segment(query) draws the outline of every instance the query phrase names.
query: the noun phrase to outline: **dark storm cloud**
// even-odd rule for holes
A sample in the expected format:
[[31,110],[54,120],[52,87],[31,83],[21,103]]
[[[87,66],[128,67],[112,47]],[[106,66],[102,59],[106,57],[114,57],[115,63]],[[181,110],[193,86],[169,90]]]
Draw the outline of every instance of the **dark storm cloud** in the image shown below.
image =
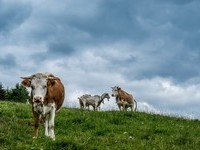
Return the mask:
[[[194,1],[197,1],[195,0],[169,0],[167,1],[163,1],[163,3],[167,3],[171,4],[169,3],[179,5],[184,5],[190,3]],[[160,0],[155,0],[158,1]]]
[[[199,19],[199,9],[200,3],[197,1],[189,1],[185,0],[181,1],[176,0],[164,1],[155,0],[153,1],[135,1],[129,0],[125,1],[119,0],[112,0],[108,1],[96,1],[87,5],[82,8],[82,2],[65,2],[61,5],[60,1],[51,1],[45,5],[38,3],[33,3],[31,7],[26,3],[7,3],[3,0],[0,11],[3,16],[2,30],[8,27],[12,24],[19,24],[24,21],[30,14],[29,8],[33,8],[31,18],[29,18],[30,24],[26,23],[31,27],[24,31],[26,36],[21,40],[39,43],[45,43],[46,49],[31,55],[31,58],[38,61],[58,59],[67,56],[73,56],[74,53],[82,51],[82,47],[90,49],[91,48],[120,42],[124,40],[132,44],[133,49],[123,49],[119,48],[115,51],[122,54],[128,54],[123,58],[107,58],[109,64],[105,66],[105,70],[109,70],[110,68],[117,69],[120,73],[129,78],[150,78],[155,76],[170,77],[183,81],[191,77],[197,76],[200,72],[194,67],[190,67],[194,64],[198,63],[198,52],[200,32],[198,32],[200,24]],[[160,40],[164,43],[160,45],[153,44],[153,42],[157,43]],[[147,45],[145,49],[141,46]],[[166,51],[173,54],[167,54]],[[125,65],[128,69],[124,69]],[[176,45],[181,45],[180,48]],[[183,49],[179,50],[176,47]],[[144,63],[145,61],[149,66]],[[10,19],[12,21],[6,21]],[[11,17],[9,18],[9,13]]]
[[115,41],[123,39],[131,39],[137,41],[143,40],[147,38],[148,36],[148,32],[143,28],[142,28],[138,22],[135,14],[137,14],[136,8],[132,2],[133,1],[114,1],[110,0],[112,1],[104,1],[98,6],[99,11],[96,16],[89,18],[80,19],[76,19],[70,20],[69,24],[72,26],[85,31],[89,33],[100,42],[101,39],[104,43],[107,40],[111,41]]
[[0,57],[0,66],[4,72],[4,69],[12,69],[18,66],[17,65],[17,64],[15,56],[11,54],[9,54],[4,57]]
[[31,10],[31,6],[29,4],[20,2],[12,2],[4,0],[3,0],[1,1],[0,2],[0,20],[1,18],[0,25],[0,32],[3,32],[8,31],[18,26],[22,23],[30,16]]
[[189,46],[194,46],[193,41],[199,41],[199,35],[200,33],[198,32],[200,24],[199,20],[200,16],[199,12],[200,2],[195,0],[193,1],[163,1],[155,0],[156,4],[149,1],[142,1],[138,6],[137,13],[134,14],[139,17],[141,24],[147,31],[150,35],[150,37],[164,39],[168,38],[177,42],[174,44],[178,44],[180,42],[184,42],[184,45],[188,47]]
[[122,63],[117,65],[123,65],[127,67],[126,71],[121,73],[125,76],[125,77],[131,80],[138,79],[152,78],[156,76],[158,76],[168,78],[168,77],[172,78],[177,82],[184,82],[192,78],[198,77],[200,73],[200,71],[197,64],[200,64],[200,53],[197,51],[188,51],[182,50],[178,51],[174,50],[173,49],[168,51],[164,49],[163,51],[161,50],[155,54],[152,54],[154,53],[147,55],[150,57],[146,58],[141,58],[142,56],[137,57],[137,61],[129,61],[126,65]]
[[34,61],[38,63],[42,63],[43,61],[50,60],[54,60],[59,59],[64,57],[68,57],[72,55],[76,52],[75,49],[66,43],[64,42],[52,42],[54,43],[49,43],[48,47],[47,45],[47,50],[43,52],[39,52],[32,55],[31,58],[33,58],[33,62]]
[[75,53],[75,49],[70,46],[65,42],[53,42],[55,43],[51,43],[48,45],[48,49],[47,53],[55,55],[59,57],[67,55],[69,55],[73,54],[74,51]]
[[[173,1],[167,2],[157,1],[157,3],[151,3],[146,1],[142,1],[141,3],[137,5],[139,9],[133,13],[137,19],[137,15],[140,19],[140,22],[144,29],[148,32],[148,36],[145,41],[153,42],[149,46],[142,50],[137,49],[134,51],[141,51],[141,56],[137,61],[136,65],[131,64],[131,61],[126,67],[128,68],[124,74],[127,77],[131,79],[138,78],[151,78],[155,76],[169,77],[173,77],[175,80],[183,82],[200,74],[195,64],[199,64],[198,57],[199,59],[200,27],[200,23],[198,20],[200,19],[199,10],[200,3],[197,1],[187,1],[179,2]],[[146,62],[141,64],[140,58],[142,58],[145,54],[148,55]],[[130,40],[134,43],[138,41],[130,38]],[[159,41],[162,41],[161,45],[153,44],[154,42],[159,44]],[[146,64],[150,64],[149,67],[145,67]],[[140,68],[135,68],[136,66],[140,66]],[[121,66],[125,65],[122,62]],[[145,42],[144,45],[148,45]],[[134,73],[137,76],[133,76]]]

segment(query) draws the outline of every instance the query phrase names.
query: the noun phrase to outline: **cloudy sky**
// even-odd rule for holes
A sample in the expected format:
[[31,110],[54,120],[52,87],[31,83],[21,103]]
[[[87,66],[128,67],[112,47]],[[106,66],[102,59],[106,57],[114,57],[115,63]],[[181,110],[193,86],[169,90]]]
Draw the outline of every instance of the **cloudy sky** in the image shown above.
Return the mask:
[[[77,97],[83,94],[101,94],[105,92],[111,93],[111,86],[119,86],[126,91],[133,94],[138,102],[138,107],[140,111],[152,111],[162,113],[172,113],[184,115],[196,118],[200,118],[200,23],[200,1],[196,0],[169,0],[165,1],[157,0],[91,0],[39,0],[0,0],[0,71],[0,80],[5,88],[10,88],[21,82],[20,76],[27,76],[37,72],[50,72],[61,78],[65,85],[66,91],[65,106],[70,107],[79,107]],[[105,101],[103,106],[103,110],[117,109],[115,99],[111,98],[109,102]]]

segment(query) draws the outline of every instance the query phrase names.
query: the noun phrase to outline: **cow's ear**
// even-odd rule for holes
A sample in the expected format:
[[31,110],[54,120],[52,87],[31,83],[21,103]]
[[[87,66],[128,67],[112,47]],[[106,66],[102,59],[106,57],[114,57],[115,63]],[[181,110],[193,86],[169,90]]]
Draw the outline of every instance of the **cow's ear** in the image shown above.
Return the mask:
[[50,79],[48,79],[48,86],[53,86],[55,83],[56,82],[54,78]]
[[21,84],[26,87],[30,87],[31,83],[31,80],[29,79],[26,79],[22,80]]
[[118,86],[118,90],[121,90],[120,86],[119,88]]

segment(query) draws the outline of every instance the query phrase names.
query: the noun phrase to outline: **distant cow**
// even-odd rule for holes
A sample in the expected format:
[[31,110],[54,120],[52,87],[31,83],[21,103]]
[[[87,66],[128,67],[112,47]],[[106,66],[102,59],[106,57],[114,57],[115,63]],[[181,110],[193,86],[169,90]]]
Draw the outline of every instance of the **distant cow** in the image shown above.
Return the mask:
[[87,107],[88,107],[88,111],[89,109],[89,105],[87,103],[85,104],[82,102],[84,101],[83,98],[92,96],[88,94],[85,94],[80,97],[78,97],[81,110],[82,109],[83,109]]
[[112,88],[112,96],[115,97],[116,97],[116,102],[118,106],[120,111],[121,111],[121,107],[123,107],[123,110],[127,110],[128,107],[132,108],[131,109],[132,112],[134,108],[134,112],[137,108],[137,103],[133,96],[130,94],[124,91],[119,87],[117,86],[115,86],[110,88]]
[[26,102],[26,104],[30,104],[29,99],[27,99]]
[[101,96],[97,95],[92,96],[87,94],[83,95],[80,97],[78,97],[80,103],[80,107],[82,108],[86,108],[87,105],[88,109],[89,109],[90,104],[92,106],[94,111],[100,109],[101,102],[102,103],[104,103],[104,99],[107,98],[109,100],[110,97],[108,93],[103,93]]
[[65,92],[64,87],[59,78],[54,76],[53,74],[45,73],[37,73],[27,77],[20,77],[23,79],[21,84],[27,87],[31,87],[31,98],[32,110],[35,122],[35,125],[34,138],[37,138],[38,134],[38,130],[39,124],[42,118],[45,122],[45,136],[47,136],[55,140],[54,128],[54,124],[55,114],[61,107],[64,101]]

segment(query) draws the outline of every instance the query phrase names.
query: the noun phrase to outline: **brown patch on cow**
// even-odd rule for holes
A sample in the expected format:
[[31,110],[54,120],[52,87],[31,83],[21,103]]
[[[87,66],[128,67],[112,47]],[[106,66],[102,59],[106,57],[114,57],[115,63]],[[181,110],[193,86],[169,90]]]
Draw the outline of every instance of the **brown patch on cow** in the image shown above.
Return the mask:
[[130,94],[126,92],[120,88],[118,88],[118,100],[120,101],[124,101],[128,103],[128,104],[132,104],[133,102],[133,96]]
[[26,87],[30,87],[31,83],[31,80],[29,79],[26,79],[22,80],[21,84]]
[[61,107],[64,101],[65,91],[64,87],[59,78],[57,78],[53,80],[50,79],[48,82],[47,93],[45,99],[44,104],[52,103],[55,102],[56,108],[56,110],[59,110]]

